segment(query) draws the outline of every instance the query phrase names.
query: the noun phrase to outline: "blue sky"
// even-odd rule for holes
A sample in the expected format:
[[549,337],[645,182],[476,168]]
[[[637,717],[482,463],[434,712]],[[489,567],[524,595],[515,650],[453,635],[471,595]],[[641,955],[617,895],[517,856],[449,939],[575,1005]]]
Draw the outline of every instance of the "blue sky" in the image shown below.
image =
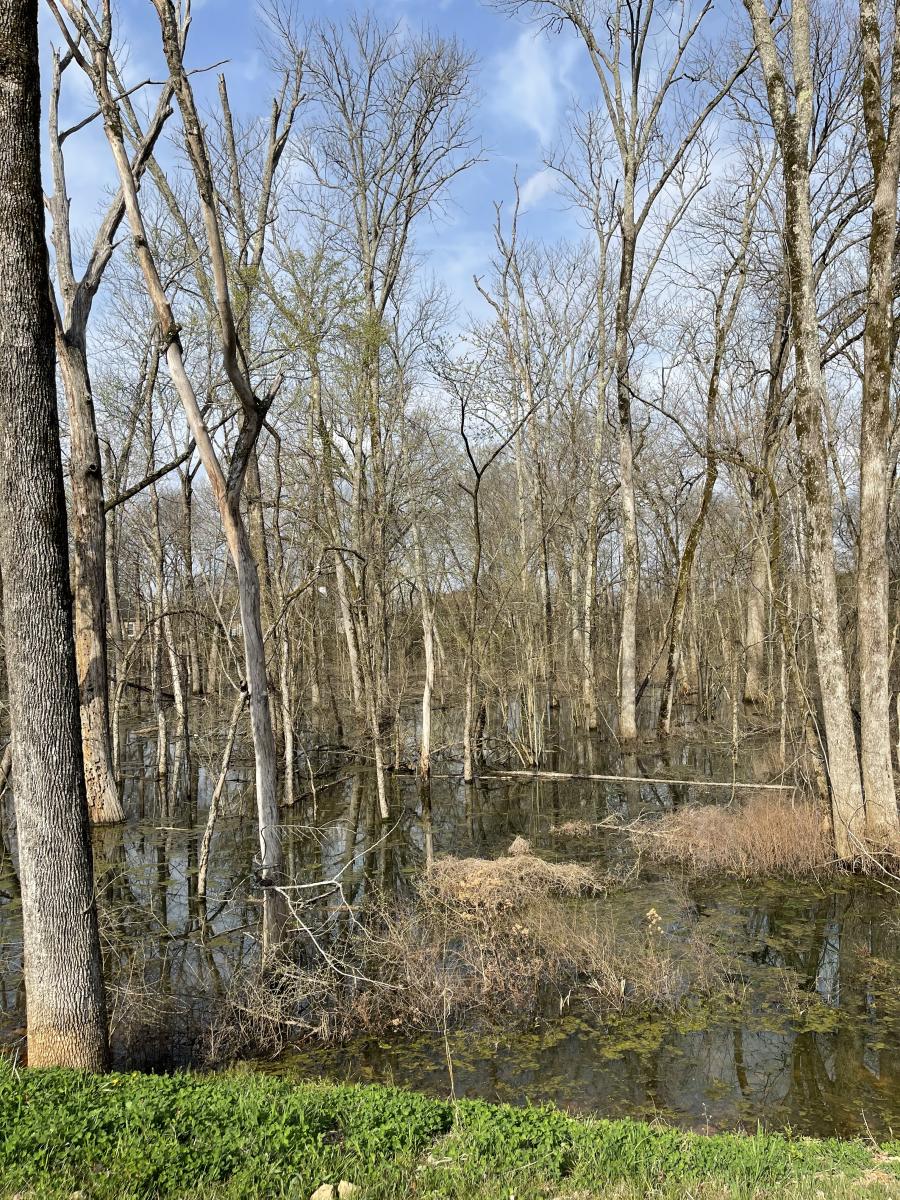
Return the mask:
[[[506,16],[477,0],[377,0],[373,7],[381,18],[454,35],[478,57],[475,129],[483,143],[485,160],[454,181],[450,210],[435,226],[421,226],[418,241],[435,276],[446,284],[462,307],[480,308],[471,275],[484,272],[492,249],[493,202],[511,200],[516,170],[522,188],[525,230],[551,239],[576,231],[575,221],[552,190],[550,173],[544,169],[544,157],[563,127],[574,96],[589,103],[597,87],[580,45],[573,35],[544,36],[527,21]],[[246,115],[266,109],[271,90],[267,61],[259,45],[260,14],[254,0],[194,0],[188,59],[191,68],[223,61],[234,111]],[[75,226],[88,232],[112,179],[107,150],[98,121],[70,142],[67,154],[68,181]],[[128,46],[127,76],[130,83],[162,76],[158,26],[150,0],[119,0],[119,29]],[[75,68],[64,94],[63,122],[83,116],[91,99]],[[343,0],[301,0],[299,8],[306,19],[324,17],[338,21],[355,6]],[[60,44],[58,31],[42,5],[42,28],[44,88],[46,94],[50,43]],[[194,80],[201,99],[215,87],[216,71]]]

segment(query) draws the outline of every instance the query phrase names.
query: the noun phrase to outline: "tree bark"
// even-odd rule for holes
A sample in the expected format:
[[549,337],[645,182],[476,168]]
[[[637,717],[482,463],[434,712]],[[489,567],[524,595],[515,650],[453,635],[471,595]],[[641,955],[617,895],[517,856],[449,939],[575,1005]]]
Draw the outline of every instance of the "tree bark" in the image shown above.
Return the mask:
[[784,424],[784,400],[783,381],[788,352],[790,306],[787,292],[789,285],[785,279],[785,293],[779,303],[769,354],[769,372],[764,419],[761,470],[751,477],[750,484],[753,536],[749,574],[745,626],[745,670],[744,701],[750,704],[760,704],[765,698],[763,679],[765,668],[766,610],[771,584],[770,559],[771,524],[775,518],[771,508],[777,501],[777,493],[773,500],[771,482],[774,477],[777,453]]
[[825,402],[813,263],[808,147],[813,103],[810,57],[809,0],[795,0],[791,15],[795,108],[789,107],[787,82],[764,0],[744,0],[751,22],[764,73],[770,112],[782,159],[786,212],[786,252],[789,275],[795,363],[794,421],[800,451],[808,544],[809,600],[825,727],[835,846],[840,858],[852,858],[864,828],[863,794],[850,703],[848,675],[841,636],[833,539],[832,502],[822,424]]
[[432,701],[435,665],[434,654],[434,607],[428,581],[421,530],[418,524],[414,522],[413,533],[417,586],[420,596],[421,614],[425,668],[425,674],[422,698],[422,726],[420,742],[419,773],[423,780],[427,780],[431,773],[431,749]]
[[[63,143],[67,133],[60,133],[58,119],[62,75],[72,56],[62,59],[54,52],[49,105],[49,154],[54,193],[46,200],[51,217],[55,270],[61,303],[54,308],[57,352],[69,419],[76,656],[81,702],[82,741],[89,810],[94,823],[118,823],[125,818],[114,777],[109,721],[107,625],[106,528],[103,476],[87,350],[87,327],[96,294],[113,253],[114,241],[125,211],[121,191],[116,195],[100,223],[81,279],[75,276]],[[134,161],[136,187],[168,114],[170,89],[165,85]]]
[[56,402],[53,321],[50,300],[40,168],[37,0],[8,0],[0,9],[0,300],[0,563],[4,584],[4,622],[20,865],[29,1064],[103,1070],[108,1060],[106,1015],[83,765],[68,572],[65,504]]
[[98,824],[118,823],[125,819],[114,777],[109,723],[106,591],[106,523],[100,454],[85,346],[78,339],[58,337],[60,372],[67,400],[70,435],[70,472],[72,488],[72,533],[73,539],[75,648],[81,704],[81,731],[87,792],[91,819]]
[[628,337],[636,236],[633,226],[633,181],[626,174],[619,285],[616,305],[615,364],[618,424],[619,476],[619,495],[621,523],[622,570],[618,675],[618,713],[619,737],[624,742],[634,741],[637,736],[636,705],[636,640],[637,610],[640,582],[640,559],[634,479],[634,455]]
[[900,829],[891,758],[890,721],[889,577],[887,543],[887,524],[890,488],[889,457],[891,371],[893,355],[893,287],[900,150],[900,33],[897,27],[900,5],[894,4],[894,41],[887,131],[883,122],[881,39],[878,4],[872,0],[860,0],[860,27],[863,52],[862,93],[868,148],[875,178],[868,252],[868,287],[863,343],[864,362],[861,418],[859,548],[857,579],[862,772],[868,834],[873,840],[897,842]]

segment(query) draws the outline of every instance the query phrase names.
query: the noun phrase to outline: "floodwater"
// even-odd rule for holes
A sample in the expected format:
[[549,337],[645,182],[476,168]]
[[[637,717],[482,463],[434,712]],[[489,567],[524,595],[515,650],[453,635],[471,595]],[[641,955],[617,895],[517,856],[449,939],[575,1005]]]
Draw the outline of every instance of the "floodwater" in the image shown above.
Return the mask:
[[[688,924],[715,938],[741,966],[736,996],[686,997],[677,1012],[597,1015],[560,996],[517,1022],[406,1036],[401,1032],[359,1038],[343,1046],[298,1046],[259,1066],[291,1076],[390,1082],[439,1095],[474,1096],[517,1103],[552,1101],[570,1110],[611,1115],[658,1116],[691,1128],[788,1128],[804,1134],[889,1137],[900,1128],[900,899],[887,884],[838,874],[811,881],[700,879],[654,867],[605,900],[617,921],[639,925],[655,909],[667,937],[677,940]],[[128,735],[127,825],[95,833],[95,859],[113,1009],[113,1037],[121,1063],[162,1068],[190,1062],[197,1053],[197,1031],[234,971],[256,954],[259,905],[251,871],[255,844],[249,762],[239,757],[229,777],[227,812],[214,839],[205,917],[196,901],[197,854],[220,746],[198,748],[193,790],[198,803],[181,805],[175,817],[160,817],[149,775],[156,753],[149,730]],[[623,840],[602,833],[587,841],[552,833],[562,822],[653,814],[696,799],[730,801],[731,790],[655,783],[486,778],[476,787],[463,787],[450,765],[432,782],[430,812],[413,777],[392,778],[392,819],[386,833],[379,820],[371,775],[325,753],[315,760],[322,773],[313,798],[301,771],[298,792],[308,791],[286,817],[282,832],[288,869],[298,884],[341,875],[346,897],[357,905],[373,884],[399,900],[410,897],[429,853],[496,857],[520,834],[540,856],[622,868]],[[750,779],[767,768],[762,748],[750,745],[733,765],[726,749],[694,742],[622,758],[600,742],[566,736],[546,764],[553,769],[690,779]],[[15,839],[7,812],[0,851],[0,1037],[13,1050],[21,1040],[24,1007],[21,983],[20,901],[15,869]]]

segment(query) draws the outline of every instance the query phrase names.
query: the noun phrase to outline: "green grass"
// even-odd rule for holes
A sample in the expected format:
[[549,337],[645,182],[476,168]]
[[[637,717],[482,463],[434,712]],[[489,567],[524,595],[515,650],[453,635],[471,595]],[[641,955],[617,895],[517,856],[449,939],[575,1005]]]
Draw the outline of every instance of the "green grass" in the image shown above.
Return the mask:
[[792,1139],[775,1135],[699,1135],[633,1121],[579,1120],[551,1108],[517,1108],[472,1101],[449,1102],[391,1088],[304,1083],[248,1074],[148,1076],[139,1074],[96,1076],[60,1071],[28,1073],[0,1062],[0,1197],[147,1200],[151,1198],[306,1200],[318,1185],[345,1179],[359,1185],[358,1200],[416,1197],[486,1200],[545,1198],[634,1200],[638,1197],[721,1198],[779,1197],[807,1200],[900,1196],[900,1142],[877,1149],[859,1142]]

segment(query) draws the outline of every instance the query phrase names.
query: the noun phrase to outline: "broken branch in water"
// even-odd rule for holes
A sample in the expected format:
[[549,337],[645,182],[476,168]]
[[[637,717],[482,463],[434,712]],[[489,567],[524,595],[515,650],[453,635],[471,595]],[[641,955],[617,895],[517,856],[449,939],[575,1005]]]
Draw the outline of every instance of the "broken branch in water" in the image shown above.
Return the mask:
[[795,785],[791,784],[759,783],[724,780],[674,778],[609,774],[584,774],[534,770],[510,770],[490,771],[485,777],[501,779],[506,778],[518,778],[648,783],[691,786],[696,787],[721,787],[729,789],[736,788],[754,790],[795,791]]

